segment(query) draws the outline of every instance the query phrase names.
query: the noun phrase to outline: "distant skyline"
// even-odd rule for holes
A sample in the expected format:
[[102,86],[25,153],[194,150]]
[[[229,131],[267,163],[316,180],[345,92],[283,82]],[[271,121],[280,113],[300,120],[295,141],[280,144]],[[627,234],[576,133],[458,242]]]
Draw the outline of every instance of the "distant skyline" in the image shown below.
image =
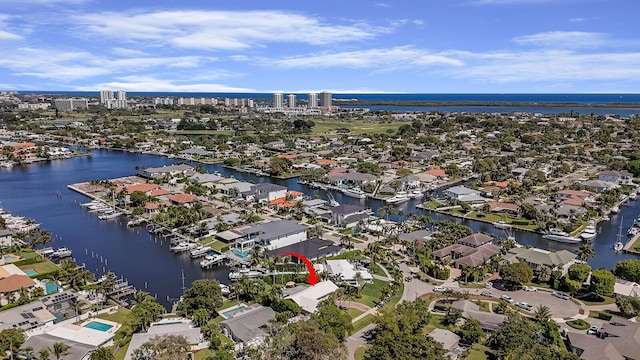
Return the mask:
[[236,2],[141,0],[0,0],[0,90],[96,91],[107,89],[135,92],[270,92],[301,93],[328,91],[335,93],[640,93],[640,31],[636,25],[640,2],[632,0],[430,0],[344,1],[326,0],[322,2],[245,0]]

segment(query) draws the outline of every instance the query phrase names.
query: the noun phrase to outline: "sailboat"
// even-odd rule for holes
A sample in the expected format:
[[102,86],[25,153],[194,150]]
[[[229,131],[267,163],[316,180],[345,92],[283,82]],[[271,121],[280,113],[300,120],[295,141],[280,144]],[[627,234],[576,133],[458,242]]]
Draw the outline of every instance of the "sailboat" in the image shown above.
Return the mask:
[[617,238],[617,242],[614,244],[613,249],[616,252],[622,251],[624,247],[624,245],[621,240],[622,232],[622,219],[621,219],[619,227],[618,237]]

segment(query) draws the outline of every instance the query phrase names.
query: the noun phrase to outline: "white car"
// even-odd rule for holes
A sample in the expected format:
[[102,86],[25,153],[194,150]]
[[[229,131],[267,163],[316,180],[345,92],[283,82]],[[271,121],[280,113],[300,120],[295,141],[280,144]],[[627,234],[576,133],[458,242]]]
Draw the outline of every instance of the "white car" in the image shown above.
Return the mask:
[[445,287],[440,286],[436,286],[433,288],[433,292],[444,292],[448,289]]
[[524,286],[523,290],[531,292],[532,291],[537,291],[537,288],[532,286]]
[[507,301],[509,303],[513,303],[514,301],[510,296],[506,295],[501,295],[500,299]]
[[570,296],[563,292],[558,291],[554,291],[553,293],[552,291],[552,296],[558,297],[558,298],[566,300],[570,299]]
[[533,308],[533,306],[525,302],[519,302],[515,305],[527,311],[531,311]]
[[597,326],[592,326],[587,330],[587,334],[597,334],[599,330],[599,327]]

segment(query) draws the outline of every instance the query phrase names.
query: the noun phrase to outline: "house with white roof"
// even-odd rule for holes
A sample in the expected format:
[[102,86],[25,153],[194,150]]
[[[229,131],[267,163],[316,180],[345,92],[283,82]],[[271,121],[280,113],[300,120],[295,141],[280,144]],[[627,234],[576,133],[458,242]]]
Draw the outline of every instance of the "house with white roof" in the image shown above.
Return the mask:
[[330,276],[350,285],[356,286],[359,285],[356,280],[357,274],[358,272],[365,284],[373,282],[373,276],[369,273],[367,269],[361,268],[357,268],[351,263],[341,258],[340,260],[325,260],[324,269]]
[[315,312],[319,303],[335,291],[340,288],[331,281],[323,281],[317,283],[313,286],[308,287],[294,293],[285,297],[286,299],[290,299],[300,306],[305,311],[309,313]]

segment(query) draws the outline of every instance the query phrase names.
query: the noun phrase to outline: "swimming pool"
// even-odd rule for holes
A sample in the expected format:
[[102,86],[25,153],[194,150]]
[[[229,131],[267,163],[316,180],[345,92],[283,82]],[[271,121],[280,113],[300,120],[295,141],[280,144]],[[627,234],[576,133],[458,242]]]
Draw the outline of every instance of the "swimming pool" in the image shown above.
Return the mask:
[[55,293],[59,291],[59,289],[58,285],[52,282],[45,284],[45,292],[47,295],[50,294]]
[[222,312],[222,315],[226,318],[231,318],[235,312],[239,311],[245,308],[247,306],[241,305],[235,308]]
[[40,273],[37,270],[33,269],[25,269],[27,270],[23,270],[25,274],[31,277],[38,275]]
[[15,262],[21,260],[21,257],[17,255],[7,254],[8,255],[3,255],[3,257],[4,261],[8,263],[11,262]]
[[83,327],[86,327],[92,329],[101,331],[106,332],[111,329],[114,326],[112,325],[96,321],[91,321],[91,322],[84,324]]

